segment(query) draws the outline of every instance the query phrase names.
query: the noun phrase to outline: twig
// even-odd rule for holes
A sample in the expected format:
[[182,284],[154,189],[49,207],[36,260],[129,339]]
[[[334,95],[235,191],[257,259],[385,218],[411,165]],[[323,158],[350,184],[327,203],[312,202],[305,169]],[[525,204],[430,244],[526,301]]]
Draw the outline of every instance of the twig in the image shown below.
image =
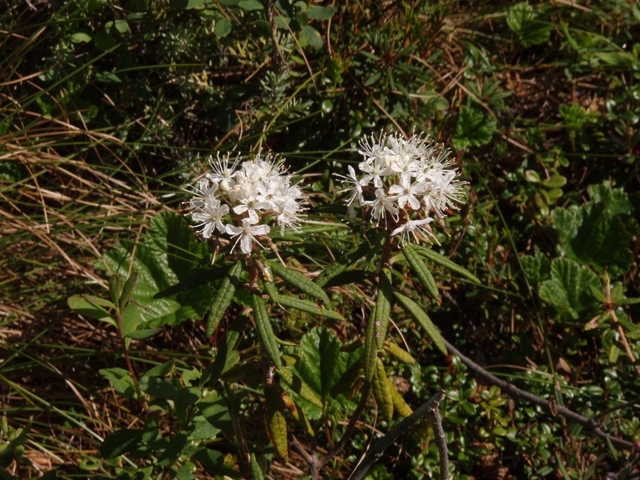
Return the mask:
[[448,480],[449,474],[449,465],[445,434],[442,425],[441,418],[439,412],[439,401],[435,401],[435,405],[430,408],[428,412],[433,425],[435,440],[439,452],[440,460],[440,480]]
[[[445,396],[445,391],[440,391],[434,395],[425,403],[418,408],[413,414],[406,418],[390,431],[379,441],[371,448],[359,465],[350,476],[348,480],[362,480],[367,472],[383,453],[386,448],[396,441],[399,436],[406,432],[418,421],[425,415],[435,408]],[[446,455],[446,445],[445,447],[445,457]]]
[[[504,391],[514,396],[522,398],[532,403],[550,410],[549,401],[546,400],[516,387],[496,377],[465,356],[446,340],[443,337],[443,341],[449,351],[459,357],[468,368],[494,385],[498,386]],[[561,415],[570,420],[574,421],[584,427],[585,429],[593,431],[595,435],[602,439],[610,441],[612,445],[619,449],[632,451],[634,447],[632,443],[613,436],[609,435],[604,432],[605,427],[593,419],[586,418],[562,406],[555,405],[554,410]]]

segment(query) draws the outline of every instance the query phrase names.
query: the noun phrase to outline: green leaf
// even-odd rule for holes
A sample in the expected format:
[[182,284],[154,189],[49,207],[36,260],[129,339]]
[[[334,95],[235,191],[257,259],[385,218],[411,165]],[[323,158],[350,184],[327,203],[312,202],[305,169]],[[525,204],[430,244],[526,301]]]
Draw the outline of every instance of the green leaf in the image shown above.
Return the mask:
[[621,51],[615,51],[613,52],[597,52],[593,54],[594,58],[598,60],[608,66],[620,68],[628,68],[633,66],[639,62],[634,56],[627,52]]
[[236,288],[239,281],[239,277],[242,270],[242,261],[237,261],[235,265],[228,271],[217,291],[211,303],[211,308],[206,320],[206,336],[212,335],[233,299]]
[[162,328],[154,328],[148,329],[137,330],[129,333],[125,335],[125,337],[136,340],[142,340],[150,337],[156,334],[162,330]]
[[135,429],[128,429],[124,428],[113,433],[106,437],[99,450],[101,456],[108,459],[114,458],[136,450],[141,445],[143,433],[143,430]]
[[411,314],[414,318],[423,328],[441,352],[447,355],[447,350],[442,340],[442,338],[439,332],[426,313],[419,305],[409,298],[397,292],[393,292],[396,298],[407,312]]
[[534,256],[524,256],[520,258],[521,264],[528,279],[533,285],[537,285],[541,282],[548,279],[550,272],[550,261],[545,255],[538,251]]
[[402,252],[411,268],[414,273],[430,294],[434,299],[439,300],[439,292],[434,278],[430,271],[411,244],[407,244],[402,248]]
[[99,305],[88,301],[86,296],[74,295],[67,299],[67,305],[81,315],[111,324],[115,327],[117,327],[117,322],[106,309]]
[[89,35],[85,33],[81,32],[78,32],[71,35],[71,39],[73,43],[87,43],[91,41],[93,38]]
[[175,358],[154,367],[147,371],[142,377],[153,377],[151,376],[160,377],[165,377],[169,375],[174,372],[175,364]]
[[268,313],[264,299],[258,294],[252,294],[253,306],[253,310],[254,318],[261,343],[265,351],[271,359],[276,368],[282,368],[282,361],[280,356],[280,352],[271,323],[270,317]]
[[[341,351],[342,344],[332,331],[324,328],[314,328],[303,336],[300,341],[299,350],[301,357],[292,368],[317,396],[337,408],[353,408],[353,403],[344,396],[340,396],[336,399],[330,398],[329,395],[331,390],[350,367],[355,364],[362,355],[362,347],[352,352],[345,352]],[[313,420],[321,417],[322,411],[306,402],[298,402],[308,417]]]
[[237,6],[246,11],[264,10],[264,6],[260,1],[256,0],[240,0],[237,5]]
[[458,120],[456,127],[456,131],[452,139],[453,146],[458,150],[461,150],[471,146],[479,147],[488,144],[496,130],[496,122],[494,118],[486,113],[478,106],[474,104],[468,104],[461,108]]
[[425,258],[446,268],[460,274],[474,282],[474,283],[481,284],[480,280],[467,270],[439,253],[430,248],[419,245],[414,245],[414,247],[419,254]]
[[332,7],[325,7],[316,5],[312,5],[311,7],[307,9],[306,13],[308,18],[317,20],[321,20],[321,21],[330,19],[334,14],[336,10]]
[[626,335],[628,339],[632,340],[636,340],[640,339],[640,325],[636,325],[631,322],[622,319],[618,319],[618,321],[627,331]]
[[383,363],[379,358],[375,358],[375,372],[372,380],[373,392],[378,407],[383,419],[388,422],[392,420],[394,408],[393,405],[393,398],[391,388],[393,388],[387,377]]
[[573,260],[562,258],[556,258],[551,264],[551,279],[543,282],[539,290],[540,297],[546,302],[554,306],[559,310],[568,313],[572,318],[577,319],[580,313],[597,305],[590,293],[590,288],[598,289],[602,287],[597,276],[587,267],[581,266]]
[[553,26],[548,22],[537,20],[538,15],[532,6],[526,3],[518,3],[507,10],[507,23],[510,29],[517,35],[524,46],[537,45],[545,42],[549,40],[550,34]]
[[376,303],[374,311],[375,338],[377,345],[377,349],[381,349],[384,342],[387,336],[393,302],[394,300],[392,292],[391,271],[389,268],[384,268],[379,277],[378,293],[376,299]]
[[372,381],[375,374],[375,361],[376,363],[378,349],[376,335],[376,307],[374,306],[369,315],[365,332],[364,353],[363,359],[364,361],[364,370],[365,378],[368,382]]
[[291,368],[284,367],[282,368],[276,369],[276,372],[285,384],[296,394],[316,407],[322,409],[323,404],[318,394],[311,389],[299,376],[295,374]]
[[218,39],[226,37],[231,31],[232,25],[231,21],[228,18],[224,17],[216,21],[215,28],[215,32]]
[[151,376],[143,376],[138,381],[139,386],[142,391],[148,394],[153,398],[177,401],[179,393],[178,389],[170,381]]
[[[210,305],[210,287],[204,284],[182,293],[158,299],[154,298],[157,293],[179,283],[183,279],[187,278],[200,261],[209,256],[207,244],[197,244],[193,231],[186,223],[182,216],[169,212],[165,212],[155,216],[152,220],[149,230],[141,236],[140,243],[136,246],[132,241],[121,241],[113,250],[109,251],[103,256],[101,268],[110,270],[121,278],[127,278],[131,262],[133,262],[132,271],[139,273],[139,278],[131,294],[131,300],[140,306],[140,327],[144,329],[156,327],[167,324],[174,325],[188,319],[201,319]],[[131,257],[133,251],[137,252],[135,258]]]
[[564,105],[559,105],[559,111],[565,121],[568,128],[575,131],[580,131],[586,123],[588,119],[586,114],[582,106],[578,102],[573,102],[570,106]]
[[170,0],[170,3],[176,8],[180,10],[187,10],[192,9],[201,5],[204,3],[204,0]]
[[559,232],[561,241],[560,246],[568,257],[592,266],[598,272],[602,273],[606,270],[613,277],[627,272],[633,264],[633,254],[629,248],[632,236],[626,228],[625,223],[619,216],[614,216],[609,212],[605,203],[598,203],[588,202],[574,212],[561,208],[556,208],[553,213],[554,225]]
[[162,451],[158,458],[156,462],[158,466],[163,466],[167,465],[176,461],[180,455],[187,445],[189,440],[186,434],[181,432],[175,435],[171,440],[167,448]]
[[298,272],[289,268],[285,267],[278,263],[270,262],[269,265],[273,273],[284,280],[291,285],[310,296],[321,299],[326,305],[330,305],[330,299],[321,287]]
[[222,266],[224,267],[209,268],[195,268],[178,283],[160,291],[154,295],[154,298],[163,298],[197,287],[207,284],[224,277],[230,270],[229,266]]
[[[138,307],[135,303],[130,303],[125,309],[122,313],[122,336],[125,337],[129,334],[133,332],[137,329],[140,319],[140,312]],[[126,338],[126,345],[128,346],[130,340]]]
[[301,299],[297,297],[289,295],[282,295],[278,294],[277,299],[279,304],[284,307],[300,310],[313,315],[316,315],[340,321],[345,321],[345,318],[340,314],[334,311],[323,308],[319,308],[315,303],[310,301]]
[[307,40],[308,44],[316,49],[322,48],[323,44],[323,40],[319,32],[312,27],[307,25],[302,27],[301,31],[304,36]]
[[99,32],[93,37],[93,41],[97,48],[101,50],[106,51],[110,50],[117,45],[117,41],[111,36],[105,32]]
[[133,379],[128,371],[121,368],[114,367],[114,368],[103,369],[99,370],[100,374],[110,381],[118,395],[126,398],[135,399],[137,396],[135,386]]

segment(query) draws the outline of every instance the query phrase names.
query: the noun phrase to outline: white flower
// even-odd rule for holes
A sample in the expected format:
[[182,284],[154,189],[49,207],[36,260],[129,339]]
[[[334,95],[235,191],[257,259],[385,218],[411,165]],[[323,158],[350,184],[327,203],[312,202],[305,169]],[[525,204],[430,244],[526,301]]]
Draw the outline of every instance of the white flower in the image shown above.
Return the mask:
[[383,188],[378,188],[375,193],[377,200],[364,202],[373,207],[372,212],[373,218],[379,222],[380,218],[385,218],[385,212],[389,212],[395,221],[398,222],[398,208],[394,204],[395,197],[390,197],[386,195]]
[[363,186],[361,182],[357,177],[354,168],[350,165],[348,165],[349,174],[346,176],[337,175],[343,179],[342,182],[351,185],[344,190],[347,191],[352,191],[347,201],[347,205],[351,206],[357,199],[360,205],[364,202],[363,197]]
[[400,176],[400,184],[391,186],[388,193],[396,196],[398,205],[402,210],[407,202],[413,210],[419,210],[420,206],[420,200],[416,197],[426,191],[427,187],[424,183],[416,182],[412,183],[411,176],[407,173]]
[[437,241],[429,225],[427,225],[433,221],[432,217],[419,220],[409,220],[404,224],[392,231],[391,236],[401,235],[403,242],[410,242],[412,236],[416,243],[419,243],[421,239],[421,233],[427,237],[430,237]]
[[197,227],[203,226],[202,234],[204,238],[210,238],[215,230],[217,228],[220,233],[225,233],[226,229],[222,221],[223,217],[228,214],[230,208],[226,205],[221,205],[219,200],[208,196],[205,200],[202,206],[192,213],[193,221],[200,222]]
[[238,227],[231,225],[226,225],[226,233],[230,235],[232,239],[238,237],[231,250],[232,252],[240,241],[240,249],[244,254],[248,255],[251,253],[254,241],[262,247],[262,245],[256,240],[255,236],[266,236],[270,231],[270,227],[267,225],[252,225],[252,219],[248,218],[244,218],[242,221],[242,227]]
[[[397,134],[366,138],[361,141],[359,152],[365,158],[358,166],[359,173],[352,166],[348,166],[348,175],[344,176],[338,175],[348,187],[344,190],[350,194],[347,200],[349,218],[356,216],[355,206],[371,206],[371,220],[380,226],[380,220],[385,219],[384,226],[392,231],[392,235],[401,235],[403,241],[435,239],[429,225],[433,217],[442,218],[449,209],[456,209],[463,200],[463,191],[465,183],[457,180],[458,173],[452,166],[454,162],[449,158],[450,152],[439,145],[430,143],[427,136],[414,135],[409,140]],[[387,214],[392,217],[393,222],[387,222]]]
[[254,160],[239,163],[238,158],[231,163],[229,154],[209,160],[213,171],[206,174],[205,178],[199,181],[197,188],[191,190],[195,195],[190,201],[190,216],[198,223],[195,227],[202,227],[202,235],[206,238],[210,238],[216,233],[228,235],[235,240],[231,252],[239,243],[242,253],[251,254],[254,242],[261,246],[257,238],[267,236],[271,230],[270,224],[278,224],[283,235],[285,228],[291,228],[297,231],[297,226],[300,221],[299,213],[303,210],[304,195],[298,185],[291,185],[291,176],[286,173],[283,159],[269,154],[263,157],[259,152]]

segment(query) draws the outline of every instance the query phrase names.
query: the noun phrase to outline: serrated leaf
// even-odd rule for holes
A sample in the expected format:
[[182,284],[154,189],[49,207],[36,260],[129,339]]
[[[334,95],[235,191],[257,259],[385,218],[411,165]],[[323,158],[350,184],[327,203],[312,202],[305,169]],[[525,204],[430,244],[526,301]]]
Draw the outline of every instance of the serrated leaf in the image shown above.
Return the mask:
[[303,274],[274,262],[275,263],[268,263],[273,273],[301,291],[312,297],[321,299],[326,305],[330,305],[330,299],[321,287],[303,275]]
[[467,270],[449,259],[430,248],[425,247],[421,245],[414,245],[414,247],[419,254],[425,258],[446,268],[460,274],[474,282],[474,283],[481,284],[480,280]]
[[110,381],[118,395],[126,398],[135,399],[137,396],[133,379],[128,371],[117,367],[112,368],[98,370],[100,374]]
[[572,318],[577,319],[580,313],[597,305],[590,293],[590,288],[598,289],[602,287],[597,276],[587,267],[582,266],[572,260],[564,258],[556,258],[551,265],[551,279],[542,283],[539,292],[540,297],[546,302],[554,306],[561,311],[567,312]]
[[345,317],[334,311],[318,307],[315,303],[310,301],[301,299],[297,297],[289,295],[278,295],[277,298],[279,304],[285,307],[300,310],[310,314],[324,317],[340,321],[345,321]]
[[167,324],[174,325],[188,319],[201,319],[210,305],[209,287],[205,285],[191,289],[179,295],[175,294],[165,298],[155,299],[154,295],[160,291],[177,284],[188,276],[201,260],[209,255],[207,244],[197,244],[193,231],[181,216],[167,211],[155,216],[152,220],[149,230],[141,236],[137,249],[132,241],[122,241],[113,249],[103,255],[103,268],[108,269],[122,278],[127,278],[131,261],[131,254],[135,250],[136,254],[132,270],[139,274],[139,278],[131,294],[131,300],[140,306],[141,328],[152,328]]
[[475,104],[468,104],[461,108],[456,127],[456,131],[452,139],[453,146],[458,150],[461,150],[471,146],[479,147],[488,144],[496,130],[496,123],[495,119]]
[[532,284],[536,285],[545,280],[547,280],[550,274],[550,261],[542,252],[536,252],[535,256],[530,256],[526,255],[520,258],[520,261],[524,270],[524,272],[528,279]]
[[402,252],[415,275],[417,276],[420,281],[434,299],[439,300],[439,294],[437,285],[433,276],[430,271],[411,244],[407,244],[402,248]]
[[538,15],[532,6],[526,3],[518,3],[507,10],[507,23],[509,27],[519,38],[524,46],[536,45],[548,41],[553,26],[548,22],[538,21]]
[[393,292],[396,298],[407,312],[411,314],[414,318],[422,327],[426,332],[440,351],[446,355],[447,355],[447,350],[442,340],[442,338],[439,332],[426,313],[419,305],[409,298],[397,292]]
[[[327,397],[331,390],[345,373],[362,355],[362,348],[358,349],[352,352],[341,352],[342,345],[334,333],[327,329],[321,328],[314,328],[303,336],[300,341],[299,351],[301,358],[292,368],[317,396],[327,402],[335,408],[352,408],[354,403],[340,395],[337,399]],[[300,405],[309,419],[316,420],[322,416],[322,410],[313,406],[306,402],[300,402]]]
[[629,248],[631,236],[621,218],[608,213],[606,203],[589,203],[583,205],[574,213],[562,208],[556,208],[553,213],[554,226],[558,229],[561,241],[561,246],[569,258],[574,259],[591,266],[598,272],[602,273],[606,270],[613,278],[630,270],[633,260],[633,254]]

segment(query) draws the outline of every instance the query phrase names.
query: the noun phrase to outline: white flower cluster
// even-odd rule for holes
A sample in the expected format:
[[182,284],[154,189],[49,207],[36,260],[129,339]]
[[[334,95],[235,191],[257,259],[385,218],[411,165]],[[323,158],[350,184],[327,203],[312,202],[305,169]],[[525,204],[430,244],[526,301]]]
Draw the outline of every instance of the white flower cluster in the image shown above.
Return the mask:
[[194,192],[196,196],[190,200],[192,218],[202,229],[203,238],[211,238],[217,229],[219,234],[227,234],[235,241],[231,251],[239,244],[241,252],[248,255],[252,252],[254,242],[261,246],[257,238],[268,236],[271,226],[264,222],[278,223],[283,234],[286,227],[296,230],[299,220],[298,214],[302,210],[303,194],[298,185],[291,185],[291,176],[285,172],[284,159],[267,154],[263,159],[259,153],[254,160],[241,162],[237,159],[231,163],[229,154],[209,161],[214,172],[207,173],[200,181]]
[[359,153],[365,158],[359,165],[360,174],[352,166],[348,166],[349,174],[341,177],[348,186],[349,197],[347,202],[350,216],[355,216],[355,206],[370,207],[372,219],[378,226],[382,220],[393,236],[400,235],[404,241],[420,241],[422,235],[435,239],[429,225],[433,220],[432,213],[439,218],[444,218],[446,209],[458,209],[457,204],[462,202],[462,191],[465,183],[456,179],[457,173],[456,168],[450,168],[454,162],[449,157],[449,152],[440,145],[431,143],[420,135],[415,135],[408,140],[398,135],[382,135],[377,140],[373,137],[361,141]]

